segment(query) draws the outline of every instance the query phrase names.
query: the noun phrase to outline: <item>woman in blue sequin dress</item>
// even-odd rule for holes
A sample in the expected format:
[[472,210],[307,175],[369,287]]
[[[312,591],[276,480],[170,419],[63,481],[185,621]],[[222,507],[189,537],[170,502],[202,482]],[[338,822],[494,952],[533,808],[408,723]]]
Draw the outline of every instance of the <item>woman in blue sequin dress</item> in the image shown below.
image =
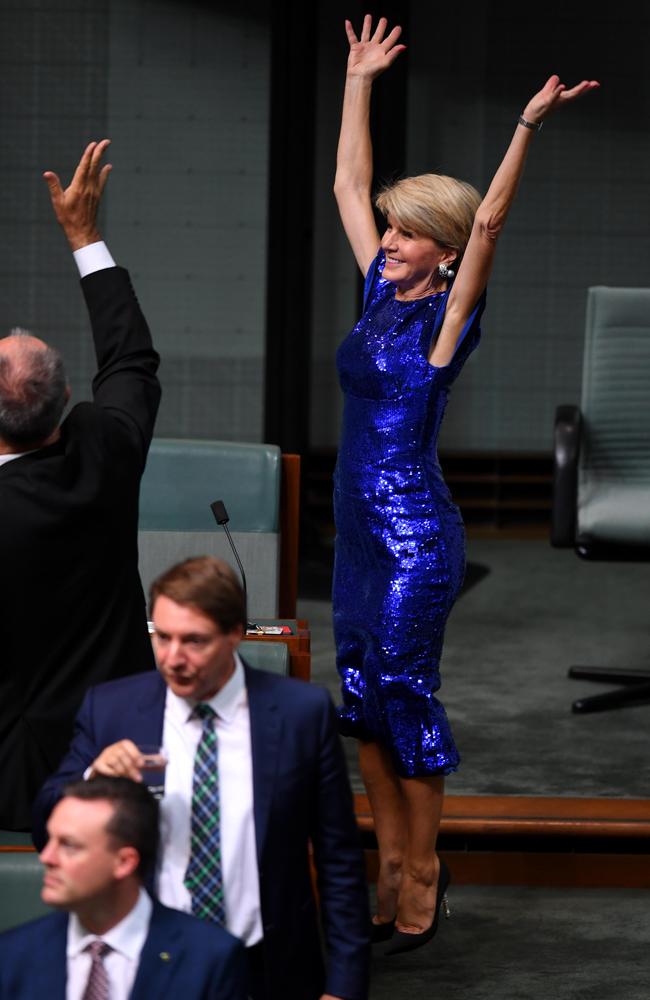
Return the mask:
[[377,914],[373,919],[373,938],[392,940],[389,952],[412,950],[435,933],[440,902],[449,877],[435,850],[446,775],[456,769],[459,759],[444,709],[434,695],[440,686],[439,667],[445,622],[463,581],[464,533],[461,518],[444,482],[436,454],[436,441],[450,388],[480,338],[480,321],[497,239],[515,195],[530,142],[549,111],[598,85],[587,80],[568,92],[555,75],[524,109],[511,143],[483,201],[470,184],[432,174],[403,180],[381,193],[376,201],[388,224],[380,241],[371,204],[372,164],[369,111],[372,82],[401,52],[398,27],[386,36],[385,18],[373,29],[368,15],[359,40],[346,21],[350,45],[335,187],[340,214],[355,257],[366,279],[363,316],[338,351],[337,361],[345,402],[342,436],[335,478],[336,553],[333,595],[337,665],[342,683],[341,732],[359,738],[361,769],[374,817],[380,855]]

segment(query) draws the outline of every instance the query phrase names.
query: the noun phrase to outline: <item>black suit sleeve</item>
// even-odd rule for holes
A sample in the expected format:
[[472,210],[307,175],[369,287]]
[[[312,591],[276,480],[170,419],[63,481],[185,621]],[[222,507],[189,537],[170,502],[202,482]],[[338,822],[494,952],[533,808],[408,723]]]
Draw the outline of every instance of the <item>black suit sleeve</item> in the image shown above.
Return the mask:
[[156,374],[160,357],[153,348],[149,329],[134,292],[127,271],[118,266],[94,272],[82,279],[81,285],[90,316],[97,359],[98,370],[93,382],[93,397],[96,404],[113,417],[122,432],[122,445],[127,442],[135,449],[142,470],[153,432],[161,392]]
[[37,795],[32,808],[32,839],[36,848],[40,853],[47,841],[46,824],[54,807],[62,796],[65,786],[82,778],[85,771],[96,758],[103,747],[97,745],[94,733],[92,704],[94,700],[95,689],[91,688],[86,695],[75,721],[73,741],[55,773],[48,778]]

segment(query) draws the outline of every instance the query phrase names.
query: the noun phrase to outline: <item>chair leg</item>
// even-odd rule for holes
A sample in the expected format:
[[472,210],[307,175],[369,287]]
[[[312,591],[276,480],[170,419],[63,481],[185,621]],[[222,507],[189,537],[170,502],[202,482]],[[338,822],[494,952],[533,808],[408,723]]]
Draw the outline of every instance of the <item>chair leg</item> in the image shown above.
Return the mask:
[[634,669],[596,668],[575,666],[569,669],[568,676],[575,679],[591,680],[622,685],[614,689],[600,694],[577,699],[572,705],[572,713],[583,714],[604,711],[633,704],[650,704],[650,671]]
[[650,669],[623,668],[580,666],[571,666],[568,671],[569,678],[599,681],[621,685],[636,684],[646,681],[650,683]]

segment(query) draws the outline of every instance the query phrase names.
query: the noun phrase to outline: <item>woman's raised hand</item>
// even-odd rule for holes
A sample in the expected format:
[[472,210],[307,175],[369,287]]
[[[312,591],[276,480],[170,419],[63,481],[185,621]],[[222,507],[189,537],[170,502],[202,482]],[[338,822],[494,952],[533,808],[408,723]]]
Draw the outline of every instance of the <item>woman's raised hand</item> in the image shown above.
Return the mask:
[[592,91],[600,86],[598,82],[585,80],[570,89],[566,89],[565,85],[560,82],[559,76],[552,75],[541,90],[529,101],[523,112],[523,116],[526,120],[537,123],[542,121],[552,111]]
[[347,69],[348,76],[364,77],[372,80],[390,67],[400,53],[406,49],[405,45],[396,43],[401,34],[401,27],[396,25],[385,39],[384,35],[387,27],[387,19],[383,17],[379,19],[375,30],[372,34],[372,15],[365,15],[360,39],[356,34],[350,21],[346,20],[345,24],[346,32],[350,46]]

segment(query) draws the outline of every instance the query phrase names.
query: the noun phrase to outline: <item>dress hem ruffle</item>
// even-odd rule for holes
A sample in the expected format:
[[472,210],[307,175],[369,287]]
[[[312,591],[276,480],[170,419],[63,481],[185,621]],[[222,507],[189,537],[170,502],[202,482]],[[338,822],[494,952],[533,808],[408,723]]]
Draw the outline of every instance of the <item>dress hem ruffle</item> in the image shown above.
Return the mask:
[[338,730],[341,736],[348,738],[353,738],[363,742],[374,742],[383,746],[390,754],[394,764],[396,773],[399,777],[406,778],[445,776],[456,772],[460,763],[460,758],[454,746],[453,751],[453,759],[443,766],[415,767],[409,762],[408,767],[396,752],[396,748],[380,736],[370,731],[362,722],[352,719],[345,714],[346,708],[341,706],[337,709],[338,719]]

